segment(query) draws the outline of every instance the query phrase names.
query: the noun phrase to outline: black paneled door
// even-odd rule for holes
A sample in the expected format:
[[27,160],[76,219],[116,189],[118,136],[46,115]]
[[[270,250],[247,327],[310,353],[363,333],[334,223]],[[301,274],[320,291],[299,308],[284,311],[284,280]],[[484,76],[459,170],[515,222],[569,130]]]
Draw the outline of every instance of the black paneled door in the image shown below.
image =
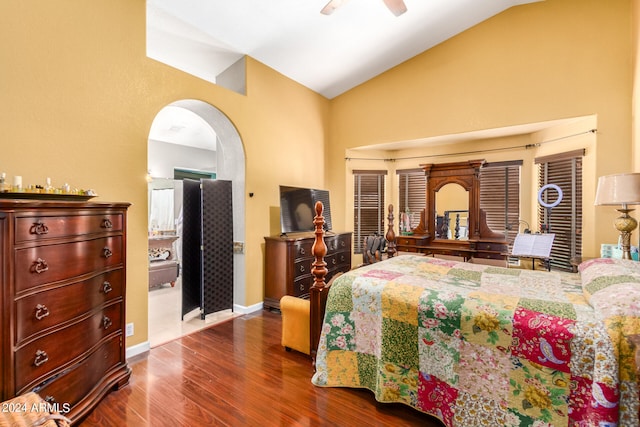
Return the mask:
[[202,242],[203,246],[202,257],[203,274],[202,299],[202,313],[203,317],[211,313],[233,308],[233,224],[232,201],[232,187],[230,181],[202,179]]
[[183,236],[182,249],[183,253],[182,258],[182,319],[188,313],[201,306],[201,234],[201,200],[200,181],[185,179],[183,181]]
[[208,314],[227,309],[233,308],[233,235],[232,188],[231,181],[203,179],[198,181],[186,179],[183,182],[183,242],[182,317],[199,307],[202,319]]

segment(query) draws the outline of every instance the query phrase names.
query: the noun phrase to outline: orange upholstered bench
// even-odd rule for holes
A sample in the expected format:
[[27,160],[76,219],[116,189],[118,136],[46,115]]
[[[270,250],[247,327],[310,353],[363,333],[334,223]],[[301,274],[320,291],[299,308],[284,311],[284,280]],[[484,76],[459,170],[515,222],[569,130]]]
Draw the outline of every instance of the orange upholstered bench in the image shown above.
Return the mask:
[[281,298],[280,303],[280,307],[282,318],[282,345],[288,352],[292,349],[306,354],[310,354],[310,301],[300,298],[286,295]]

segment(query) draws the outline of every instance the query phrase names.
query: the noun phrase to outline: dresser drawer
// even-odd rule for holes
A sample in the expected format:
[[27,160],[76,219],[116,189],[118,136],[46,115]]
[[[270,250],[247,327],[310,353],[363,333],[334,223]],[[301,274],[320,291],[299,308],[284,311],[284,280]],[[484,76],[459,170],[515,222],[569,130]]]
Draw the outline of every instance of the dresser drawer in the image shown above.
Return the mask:
[[[331,254],[325,257],[325,261],[328,269],[332,269],[340,267],[346,267],[350,262],[350,253],[344,252],[339,252]],[[350,267],[350,264],[347,269],[347,271]]]
[[[122,336],[117,336],[110,339],[104,343],[85,359],[60,376],[51,381],[46,381],[32,389],[32,391],[39,393],[44,399],[52,403],[58,403],[60,407],[65,407],[70,406],[72,413],[74,406],[96,386],[109,370],[120,365],[121,344]],[[20,390],[23,392],[28,390]]]
[[121,330],[122,307],[121,303],[115,303],[97,312],[85,319],[28,343],[17,350],[15,354],[16,389],[20,389],[40,378],[44,379],[49,373],[63,366],[81,355],[108,335]]
[[20,217],[16,219],[15,226],[15,235],[16,243],[63,237],[77,236],[114,231],[123,231],[123,214],[115,214],[93,215],[61,216],[46,216]]
[[293,265],[293,275],[294,279],[298,278],[305,275],[311,274],[312,265],[316,258],[308,258],[306,259],[296,260]]
[[34,334],[68,321],[89,311],[111,300],[122,297],[122,292],[124,281],[124,273],[121,268],[83,281],[26,296],[16,300],[16,346]]
[[40,285],[71,278],[91,272],[121,265],[123,262],[122,235],[85,241],[52,245],[45,245],[38,247],[20,249],[16,250],[15,263],[15,293]]
[[313,241],[314,240],[306,239],[304,240],[299,240],[295,242],[292,246],[293,246],[294,255],[294,259],[298,259],[308,257],[313,257],[312,251]]
[[[309,275],[298,278],[294,283],[293,295],[297,297],[308,299],[310,290],[314,283],[314,275]],[[325,277],[325,283],[328,283],[335,274],[339,272],[344,272],[349,271],[350,267],[343,267],[329,268],[327,273]]]
[[418,237],[402,236],[396,236],[396,246],[413,246],[411,247],[419,246],[423,246],[427,244],[428,238],[425,236]]
[[407,246],[397,245],[396,247],[396,251],[399,252],[406,252],[415,253],[420,252],[418,247],[414,246]]
[[309,290],[313,284],[314,280],[313,275],[308,275],[302,276],[298,278],[294,281],[293,288],[293,296],[305,298],[308,298],[309,294]]
[[340,234],[342,235],[325,236],[325,243],[327,247],[327,252],[330,253],[337,251],[343,251],[351,248],[351,234]]
[[507,245],[503,242],[477,242],[475,245],[475,250],[478,251],[505,253],[507,252]]

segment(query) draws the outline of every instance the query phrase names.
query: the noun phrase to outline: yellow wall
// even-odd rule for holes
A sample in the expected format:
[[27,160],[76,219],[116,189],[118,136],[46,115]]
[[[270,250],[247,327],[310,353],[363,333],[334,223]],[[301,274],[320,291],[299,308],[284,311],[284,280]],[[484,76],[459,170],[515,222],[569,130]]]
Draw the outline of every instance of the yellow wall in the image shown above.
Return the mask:
[[[535,155],[586,144],[590,171],[585,174],[585,208],[592,203],[597,175],[632,170],[631,129],[632,82],[631,0],[550,0],[513,8],[487,21],[331,101],[313,93],[254,60],[247,60],[247,96],[242,96],[146,58],[145,53],[145,0],[57,0],[53,2],[30,0],[3,0],[0,4],[0,126],[4,133],[0,146],[0,171],[23,176],[24,183],[42,183],[48,175],[56,186],[68,182],[79,187],[96,189],[102,201],[132,201],[129,219],[127,294],[127,322],[134,322],[136,334],[127,340],[128,347],[147,340],[147,189],[146,185],[147,137],[153,118],[164,106],[180,99],[200,99],[218,108],[235,124],[242,138],[246,157],[246,191],[255,195],[246,199],[246,306],[261,302],[263,289],[263,237],[278,231],[278,184],[330,189],[335,229],[348,230],[353,220],[350,205],[350,168],[373,167],[376,161],[345,160],[350,148],[404,139],[412,139],[570,117],[595,117],[599,134],[585,142],[568,141],[541,146],[539,153],[524,150],[518,154],[528,165]],[[593,213],[585,212],[585,234],[592,236],[584,251],[593,253],[600,242],[612,241],[612,231],[594,224],[609,220],[607,208],[595,208]],[[486,147],[542,141],[553,135],[540,134],[466,144]],[[395,177],[395,169],[413,167],[430,159],[377,162]],[[410,151],[390,153],[399,158],[414,154],[434,154],[451,148],[439,147],[417,153]],[[483,157],[490,161],[512,158],[512,152],[497,152]],[[389,184],[387,200],[398,198],[394,186]],[[535,212],[531,205],[524,201],[523,212]],[[524,175],[531,176],[532,166],[524,166]],[[388,153],[366,153],[385,158]],[[464,160],[463,155],[445,161]]]
[[128,223],[127,322],[135,322],[135,335],[127,339],[127,347],[147,341],[147,187],[145,179],[147,168],[147,138],[153,118],[164,106],[180,99],[199,99],[217,107],[231,119],[242,137],[246,156],[246,190],[255,194],[253,198],[246,197],[246,306],[258,303],[263,300],[263,236],[270,235],[271,207],[279,205],[278,184],[285,184],[324,188],[324,155],[329,101],[250,58],[247,62],[247,96],[242,96],[149,59],[145,55],[145,0],[57,0],[53,2],[30,0],[3,0],[0,4],[0,124],[3,134],[0,144],[0,169],[9,176],[22,175],[25,184],[42,184],[48,176],[56,186],[66,182],[81,188],[94,188],[100,196],[95,200],[132,202]]
[[632,139],[632,156],[634,163],[633,171],[640,171],[640,149],[637,148],[640,143],[640,126],[638,114],[640,113],[640,63],[640,55],[638,50],[640,49],[640,0],[632,0],[632,73],[633,71],[632,114],[633,118],[632,129],[633,134]]
[[[594,227],[599,222],[611,223],[614,216],[604,206],[592,209],[598,175],[632,171],[631,130],[632,72],[631,1],[548,0],[512,8],[494,17],[336,98],[332,102],[330,145],[327,162],[333,212],[345,211],[345,229],[352,221],[344,207],[352,206],[349,175],[354,161],[344,159],[353,155],[351,148],[401,140],[408,140],[574,117],[597,117],[597,144],[590,138],[578,138],[580,147],[588,148],[589,163],[584,175],[585,239],[582,250],[585,256],[598,255],[600,243],[615,241],[616,236],[609,227]],[[530,163],[535,156],[564,151],[575,144],[577,140],[563,139],[556,143],[543,145],[535,152],[460,156],[438,162],[483,158],[489,161],[525,159],[524,187],[532,187]],[[492,141],[480,141],[459,147],[435,147],[412,152],[416,156],[437,153],[443,150],[467,151],[491,146]],[[392,165],[394,169],[415,167],[430,160],[419,159]],[[382,153],[381,157],[406,157],[406,153]],[[546,135],[531,135],[529,141],[546,140]],[[532,212],[523,200],[522,212]],[[530,201],[538,196],[528,188]]]

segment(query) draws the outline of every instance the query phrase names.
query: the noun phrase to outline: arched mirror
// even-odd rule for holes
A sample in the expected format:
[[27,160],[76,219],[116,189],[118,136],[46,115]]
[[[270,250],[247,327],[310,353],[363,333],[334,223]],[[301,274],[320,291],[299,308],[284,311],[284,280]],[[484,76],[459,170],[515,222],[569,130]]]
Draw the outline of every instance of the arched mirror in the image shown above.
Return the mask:
[[479,172],[485,160],[474,160],[463,162],[422,165],[427,181],[427,192],[426,227],[430,242],[435,242],[439,244],[454,245],[459,248],[466,248],[470,246],[470,241],[475,241],[480,238],[479,223],[480,219],[479,198]]
[[469,191],[457,183],[449,183],[442,186],[439,190],[435,192],[435,239],[454,240],[468,240],[469,236]]

